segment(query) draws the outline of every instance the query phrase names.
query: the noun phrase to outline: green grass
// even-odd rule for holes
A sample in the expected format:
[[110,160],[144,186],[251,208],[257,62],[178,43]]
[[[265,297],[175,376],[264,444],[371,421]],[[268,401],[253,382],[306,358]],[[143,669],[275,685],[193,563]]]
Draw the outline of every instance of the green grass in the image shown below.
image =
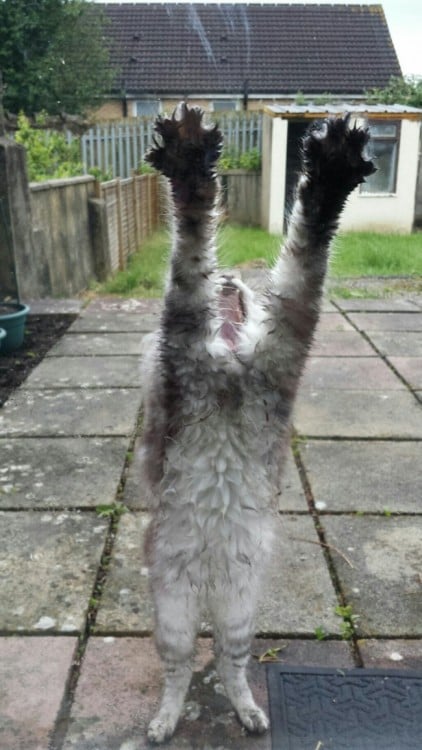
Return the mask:
[[229,267],[240,265],[248,264],[258,260],[264,261],[271,266],[278,253],[281,242],[280,237],[273,235],[258,227],[243,227],[233,224],[227,224],[220,228],[218,245],[219,249],[219,258],[222,265]]
[[[330,265],[330,276],[336,278],[366,276],[407,276],[422,277],[422,234],[418,233],[407,235],[364,233],[347,233],[336,239]],[[147,239],[139,252],[132,256],[125,270],[116,274],[105,283],[95,285],[93,291],[98,294],[115,294],[121,296],[146,297],[161,296],[163,289],[163,283],[170,244],[170,237],[167,231],[161,230]],[[276,256],[280,245],[280,238],[270,234],[260,228],[242,227],[232,224],[226,224],[219,229],[219,255],[222,265],[228,267],[248,264],[259,261],[271,264]]]
[[97,294],[114,294],[119,296],[146,297],[156,297],[161,296],[163,289],[163,284],[170,244],[168,231],[161,230],[154,233],[143,244],[141,250],[130,257],[126,269],[118,272],[104,283],[93,285],[92,290]]
[[422,276],[422,233],[404,235],[394,234],[381,234],[365,232],[351,232],[338,237],[334,244],[334,249],[330,265],[331,276],[341,277],[366,276]]

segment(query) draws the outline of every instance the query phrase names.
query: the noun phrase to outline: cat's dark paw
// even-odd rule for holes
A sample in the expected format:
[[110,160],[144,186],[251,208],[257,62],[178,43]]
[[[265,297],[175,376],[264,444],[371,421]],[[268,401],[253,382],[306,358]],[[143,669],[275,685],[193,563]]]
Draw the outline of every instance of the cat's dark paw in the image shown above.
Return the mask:
[[376,171],[373,162],[365,156],[365,149],[370,137],[369,129],[354,126],[349,128],[350,114],[342,118],[333,118],[317,121],[310,126],[303,140],[302,154],[303,170],[304,174],[308,180],[321,186],[335,186],[347,193],[364,181],[366,177]]
[[147,161],[175,184],[188,182],[192,184],[214,180],[216,176],[216,163],[220,155],[222,147],[222,135],[217,126],[206,126],[203,122],[203,112],[198,108],[190,108],[184,103],[180,103],[170,118],[159,117],[156,122],[155,129],[157,135],[154,139],[154,144],[145,157]]

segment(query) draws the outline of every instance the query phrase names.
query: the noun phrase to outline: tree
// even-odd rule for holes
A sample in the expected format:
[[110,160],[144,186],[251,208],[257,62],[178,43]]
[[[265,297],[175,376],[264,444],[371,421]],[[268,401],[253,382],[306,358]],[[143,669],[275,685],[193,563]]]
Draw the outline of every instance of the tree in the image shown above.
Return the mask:
[[422,77],[409,76],[404,78],[396,77],[392,77],[387,87],[383,89],[373,89],[367,93],[368,98],[371,102],[391,104],[400,103],[409,106],[418,107],[422,107]]
[[5,85],[4,102],[5,109],[15,113],[23,111],[30,116],[43,110],[50,114],[68,113],[81,114],[111,88],[114,75],[110,67],[108,50],[104,41],[104,19],[99,8],[92,3],[84,0],[0,0],[0,67]]

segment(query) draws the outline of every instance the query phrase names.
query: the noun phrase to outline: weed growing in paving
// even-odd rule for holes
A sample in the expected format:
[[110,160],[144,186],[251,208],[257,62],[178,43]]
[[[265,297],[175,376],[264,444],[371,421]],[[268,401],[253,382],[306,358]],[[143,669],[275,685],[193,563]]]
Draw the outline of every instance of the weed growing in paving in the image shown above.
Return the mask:
[[327,635],[323,627],[324,626],[317,626],[314,631],[316,639],[320,641],[324,640],[327,636]]
[[97,505],[96,508],[96,512],[98,516],[104,518],[108,518],[112,517],[115,519],[119,517],[127,511],[127,508],[122,503],[116,502],[111,504]]
[[352,607],[351,605],[341,606],[343,605],[337,605],[334,610],[336,615],[343,618],[340,628],[341,635],[344,640],[350,640],[355,633],[355,626],[359,618],[359,615],[353,614]]

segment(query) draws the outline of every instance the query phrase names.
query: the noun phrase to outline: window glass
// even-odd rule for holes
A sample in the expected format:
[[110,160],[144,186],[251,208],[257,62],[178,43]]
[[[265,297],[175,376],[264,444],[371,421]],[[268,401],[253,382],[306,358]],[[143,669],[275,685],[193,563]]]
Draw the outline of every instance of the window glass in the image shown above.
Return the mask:
[[140,100],[136,102],[136,116],[155,116],[159,114],[160,108],[160,104],[159,100]]
[[236,111],[236,100],[214,100],[213,105],[213,112]]
[[368,145],[367,152],[369,158],[373,159],[377,170],[374,174],[366,178],[366,182],[361,185],[361,193],[394,193],[396,189],[396,183],[398,152],[399,124],[392,122],[385,123],[375,122],[368,122],[371,138]]

